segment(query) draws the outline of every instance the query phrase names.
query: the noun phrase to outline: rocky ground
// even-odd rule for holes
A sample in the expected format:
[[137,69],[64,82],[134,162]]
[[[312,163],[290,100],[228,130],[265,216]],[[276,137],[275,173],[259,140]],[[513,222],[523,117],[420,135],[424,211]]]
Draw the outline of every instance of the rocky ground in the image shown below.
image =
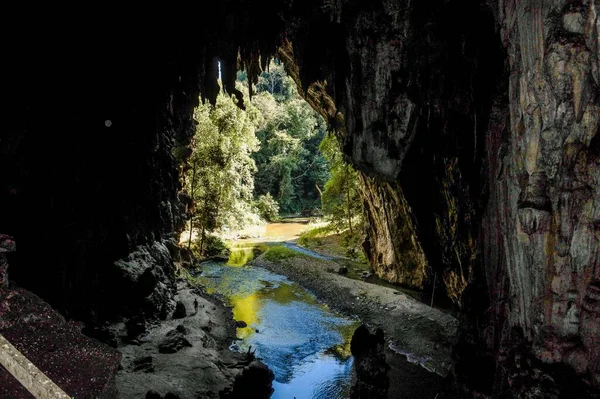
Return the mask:
[[[151,328],[141,338],[130,341],[125,341],[126,329],[124,324],[112,326],[122,338],[117,348],[123,354],[122,368],[117,375],[116,380],[120,398],[128,399],[152,397],[179,398],[218,398],[221,391],[228,392],[235,397],[230,391],[237,376],[244,372],[262,374],[258,378],[268,379],[270,371],[262,369],[259,363],[252,362],[252,357],[245,354],[229,351],[228,346],[236,339],[234,322],[231,309],[225,306],[217,299],[180,280],[176,298],[178,305],[173,317]],[[149,395],[150,390],[154,396]]]
[[266,253],[256,259],[253,264],[287,276],[315,294],[322,301],[332,308],[350,316],[357,316],[363,323],[372,328],[381,328],[385,334],[387,359],[392,368],[390,375],[390,398],[394,390],[402,397],[433,397],[442,390],[442,381],[452,365],[451,352],[457,331],[458,321],[450,315],[428,306],[394,289],[348,278],[339,274],[340,265],[335,261],[315,258],[302,253],[275,262],[267,260],[270,256]]
[[[15,286],[6,285],[0,288],[0,333],[43,373],[69,395],[79,399],[112,398],[115,394],[115,378],[121,354],[116,350],[82,334],[82,324],[67,320],[33,293]],[[0,365],[0,398],[27,399],[34,397]]]

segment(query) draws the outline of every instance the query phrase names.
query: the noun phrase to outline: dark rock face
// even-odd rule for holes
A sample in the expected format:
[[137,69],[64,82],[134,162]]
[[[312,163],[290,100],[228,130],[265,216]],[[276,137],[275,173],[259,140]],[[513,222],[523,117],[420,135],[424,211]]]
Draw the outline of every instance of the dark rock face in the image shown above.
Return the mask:
[[[213,102],[219,89],[216,79],[217,59],[221,60],[224,89],[239,97],[234,84],[238,55],[252,82],[272,54],[282,59],[302,95],[337,130],[346,156],[363,174],[363,196],[368,224],[365,251],[379,276],[432,291],[435,285],[463,311],[463,338],[457,349],[456,385],[486,398],[509,390],[519,397],[568,394],[569,385],[600,389],[598,232],[598,192],[600,51],[598,2],[558,1],[352,1],[348,0],[266,1],[259,7],[249,1],[221,1],[209,18],[192,22],[181,11],[170,34],[133,40],[127,33],[90,41],[84,49],[45,30],[34,40],[2,38],[2,52],[9,61],[2,76],[3,131],[0,148],[0,229],[20,241],[18,264],[9,271],[13,278],[69,315],[91,322],[141,312],[144,318],[165,317],[172,311],[172,261],[180,256],[172,244],[185,219],[189,201],[180,191],[178,168],[185,156],[193,128],[192,111],[200,95]],[[33,93],[52,93],[52,101],[41,102]],[[485,365],[477,371],[466,364],[475,359]],[[54,60],[39,74],[39,59]]]
[[233,388],[231,390],[220,392],[220,398],[225,399],[239,399],[244,398],[269,399],[274,391],[272,384],[275,377],[272,371],[260,361],[252,361],[248,366],[244,367],[243,371],[236,377]]
[[385,342],[383,332],[380,328],[373,335],[366,326],[362,325],[355,332],[351,341],[351,352],[354,357],[354,383],[351,390],[350,398],[354,399],[365,398],[388,398],[389,381],[388,372],[390,368],[386,361],[384,346]]
[[[504,3],[500,8],[501,35],[508,52],[509,72],[507,102],[498,104],[503,114],[491,128],[486,141],[490,197],[482,225],[484,277],[489,288],[491,316],[479,338],[491,352],[500,350],[500,359],[508,364],[506,380],[514,381],[514,370],[526,361],[543,372],[522,374],[518,383],[533,385],[533,390],[553,392],[565,396],[569,385],[577,387],[575,374],[595,388],[600,388],[599,360],[600,356],[597,339],[599,322],[595,298],[598,284],[598,244],[596,231],[598,202],[597,146],[600,121],[598,58],[599,60],[597,5],[558,1],[551,6],[524,2]],[[539,364],[550,364],[547,369]]]
[[169,249],[164,243],[155,241],[150,245],[143,245],[139,246],[125,258],[115,261],[110,272],[111,280],[114,281],[113,294],[123,302],[114,306],[119,308],[118,312],[124,315],[135,315],[139,313],[148,318],[163,317],[175,308],[176,304],[172,298],[176,290],[174,279],[174,269]]
[[412,221],[412,213],[399,186],[386,183],[378,183],[373,179],[361,174],[361,197],[363,201],[366,219],[366,237],[362,247],[369,258],[369,262],[379,277],[391,282],[403,284],[419,288],[422,287],[427,278],[428,268],[427,260],[420,243],[416,236],[416,231]]
[[177,301],[176,303],[175,310],[173,314],[173,318],[176,319],[181,319],[186,317],[187,315],[187,311],[185,306],[181,301]]

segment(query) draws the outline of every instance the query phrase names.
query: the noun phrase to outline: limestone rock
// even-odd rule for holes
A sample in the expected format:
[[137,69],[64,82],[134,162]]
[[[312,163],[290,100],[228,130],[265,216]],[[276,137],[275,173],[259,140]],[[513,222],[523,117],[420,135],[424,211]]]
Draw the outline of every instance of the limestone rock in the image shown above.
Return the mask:
[[159,344],[159,353],[175,353],[185,347],[190,347],[193,345],[185,337],[181,330],[177,328],[172,330],[168,332],[163,340]]
[[181,319],[186,317],[187,315],[187,311],[185,306],[182,301],[177,301],[176,303],[175,310],[173,314],[173,319]]
[[386,362],[384,350],[385,341],[382,329],[378,329],[372,334],[365,325],[361,325],[354,333],[351,342],[351,352],[354,357],[354,363],[353,367],[356,378],[350,394],[350,398],[355,399],[367,397],[372,398],[387,398],[388,394],[389,382],[388,371],[390,367]]

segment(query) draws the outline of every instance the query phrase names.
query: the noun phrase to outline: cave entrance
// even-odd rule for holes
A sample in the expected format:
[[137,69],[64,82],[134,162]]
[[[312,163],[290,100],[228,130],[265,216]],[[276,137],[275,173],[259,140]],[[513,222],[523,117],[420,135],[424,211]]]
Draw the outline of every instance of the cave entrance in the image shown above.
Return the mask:
[[176,263],[178,272],[194,284],[222,297],[232,309],[237,325],[236,335],[239,339],[230,348],[261,358],[275,375],[273,398],[303,397],[310,398],[344,398],[349,396],[352,365],[349,340],[359,323],[320,304],[313,295],[284,275],[309,267],[317,269],[357,267],[368,269],[364,256],[359,259],[362,216],[357,173],[343,160],[336,137],[327,131],[326,123],[299,94],[296,84],[287,74],[281,62],[274,58],[252,85],[246,70],[238,72],[234,96],[221,91],[214,103],[199,104],[194,113],[195,131],[189,149],[175,148],[174,155],[181,157],[184,193],[189,196],[188,207],[189,220],[179,242],[187,259]]

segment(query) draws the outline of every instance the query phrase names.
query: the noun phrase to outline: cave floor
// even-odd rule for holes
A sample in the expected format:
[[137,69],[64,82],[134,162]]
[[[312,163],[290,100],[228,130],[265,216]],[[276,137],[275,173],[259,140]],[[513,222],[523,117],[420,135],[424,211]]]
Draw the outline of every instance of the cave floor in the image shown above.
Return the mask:
[[[122,368],[117,375],[116,380],[120,398],[145,398],[148,391],[153,390],[163,396],[170,392],[181,398],[218,398],[220,390],[232,385],[235,378],[248,363],[245,354],[229,351],[228,346],[235,338],[235,327],[231,310],[214,297],[196,288],[192,288],[185,281],[179,281],[178,286],[178,293],[175,299],[182,302],[186,306],[187,316],[180,319],[169,319],[150,329],[146,335],[134,342],[121,345],[117,348],[123,353]],[[193,346],[183,348],[174,353],[159,353],[159,346],[169,332],[181,325],[187,330],[185,337]],[[122,324],[113,326],[124,334],[126,327]],[[194,310],[194,302],[198,299],[198,312]]]

